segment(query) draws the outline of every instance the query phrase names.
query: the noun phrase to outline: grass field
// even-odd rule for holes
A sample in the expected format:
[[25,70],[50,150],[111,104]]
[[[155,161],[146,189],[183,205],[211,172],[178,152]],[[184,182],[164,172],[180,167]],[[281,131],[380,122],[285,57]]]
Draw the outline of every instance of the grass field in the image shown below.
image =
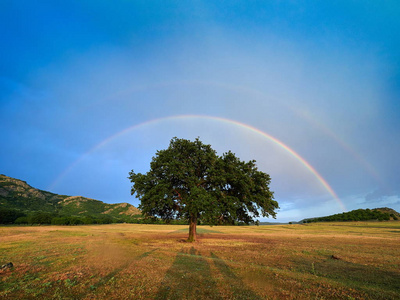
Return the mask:
[[[239,227],[198,227],[199,241],[194,243],[186,243],[188,227],[182,226],[117,224],[113,225],[0,227],[0,265],[10,262],[14,263],[14,268],[0,271],[0,299],[218,299],[400,299],[400,222],[356,222],[352,223],[318,223],[303,225],[287,225]],[[332,260],[332,255],[340,258]]]

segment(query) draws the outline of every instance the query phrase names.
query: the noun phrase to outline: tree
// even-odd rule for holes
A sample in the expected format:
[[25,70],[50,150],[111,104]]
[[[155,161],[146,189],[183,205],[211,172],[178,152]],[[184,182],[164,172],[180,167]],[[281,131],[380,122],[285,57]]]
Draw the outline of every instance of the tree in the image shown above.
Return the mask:
[[157,151],[150,164],[150,171],[145,174],[136,173],[132,170],[129,174],[129,178],[133,184],[130,192],[142,201],[139,207],[144,215],[148,217],[158,217],[168,222],[173,219],[183,219],[189,221],[189,242],[196,241],[196,226],[199,221],[213,225],[222,224],[233,224],[239,221],[247,224],[254,223],[256,218],[261,216],[266,217],[271,216],[275,218],[275,211],[278,207],[278,203],[273,200],[273,193],[268,189],[271,180],[269,175],[258,170],[254,161],[243,162],[230,151],[219,157],[210,145],[204,144],[197,138],[194,142],[184,139],[174,138],[170,142],[168,149]]
[[54,216],[50,213],[38,211],[36,212],[35,212],[30,216],[28,218],[29,223],[32,224],[51,224],[51,221],[53,217]]

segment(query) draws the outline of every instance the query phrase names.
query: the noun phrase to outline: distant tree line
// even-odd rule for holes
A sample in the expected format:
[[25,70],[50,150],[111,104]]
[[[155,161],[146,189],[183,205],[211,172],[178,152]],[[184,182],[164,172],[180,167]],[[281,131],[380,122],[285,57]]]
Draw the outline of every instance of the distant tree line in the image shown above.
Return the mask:
[[[184,219],[170,220],[167,221],[160,218],[150,217],[142,218],[140,215],[136,216],[122,216],[118,218],[107,215],[96,216],[92,215],[83,215],[79,216],[73,215],[60,215],[58,214],[40,211],[30,212],[23,212],[16,209],[0,208],[0,224],[9,225],[78,225],[101,224],[123,223],[140,224],[160,224],[183,225],[188,225],[189,221]],[[235,222],[234,224],[230,223],[222,223],[219,225],[247,225],[243,222]],[[206,222],[199,222],[200,225],[210,225]]]
[[397,216],[393,214],[385,213],[375,209],[371,210],[372,209],[358,209],[353,211],[336,214],[330,216],[308,219],[304,220],[303,223],[320,222],[343,221],[371,221],[369,220],[387,221],[391,219],[395,220],[399,220]]
[[26,224],[33,225],[38,224],[42,225],[46,224],[51,225],[73,225],[96,224],[126,223],[137,223],[141,220],[136,216],[132,217],[130,216],[112,217],[108,215],[95,216],[91,215],[74,216],[68,215],[60,215],[52,213],[39,211],[31,212],[24,212],[14,209],[0,208],[0,224],[12,224],[21,225]]

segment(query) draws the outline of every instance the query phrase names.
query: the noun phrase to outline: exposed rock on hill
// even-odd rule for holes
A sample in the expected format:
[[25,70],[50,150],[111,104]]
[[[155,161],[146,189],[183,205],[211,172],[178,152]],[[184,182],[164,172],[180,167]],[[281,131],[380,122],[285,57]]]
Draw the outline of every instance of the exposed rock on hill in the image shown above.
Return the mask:
[[13,178],[0,174],[0,208],[13,209],[26,213],[39,211],[69,216],[78,215],[85,215],[96,216],[107,215],[111,217],[132,216],[140,215],[141,211],[129,203],[108,204],[101,201],[80,196],[72,196],[60,195],[45,191],[33,188],[24,181]]
[[385,214],[385,213],[390,215],[393,216],[397,216],[395,217],[400,218],[400,214],[395,210],[390,208],[384,207],[382,208],[375,208],[375,210],[379,211]]

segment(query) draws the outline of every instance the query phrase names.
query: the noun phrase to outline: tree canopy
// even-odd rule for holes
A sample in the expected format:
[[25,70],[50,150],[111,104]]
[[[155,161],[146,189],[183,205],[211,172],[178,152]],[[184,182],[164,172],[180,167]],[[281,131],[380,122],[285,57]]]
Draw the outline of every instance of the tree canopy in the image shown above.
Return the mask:
[[141,203],[139,207],[145,216],[157,217],[167,221],[174,219],[184,219],[189,221],[189,241],[196,241],[196,226],[199,221],[214,225],[223,224],[234,224],[235,222],[254,223],[256,218],[261,217],[276,216],[275,209],[279,208],[269,188],[271,180],[269,175],[257,169],[255,161],[243,162],[230,151],[220,156],[208,145],[202,143],[198,138],[194,141],[175,138],[171,140],[168,149],[157,151],[150,164],[150,171],[145,174],[136,173],[132,170],[128,175],[133,185],[130,193],[140,199]]

